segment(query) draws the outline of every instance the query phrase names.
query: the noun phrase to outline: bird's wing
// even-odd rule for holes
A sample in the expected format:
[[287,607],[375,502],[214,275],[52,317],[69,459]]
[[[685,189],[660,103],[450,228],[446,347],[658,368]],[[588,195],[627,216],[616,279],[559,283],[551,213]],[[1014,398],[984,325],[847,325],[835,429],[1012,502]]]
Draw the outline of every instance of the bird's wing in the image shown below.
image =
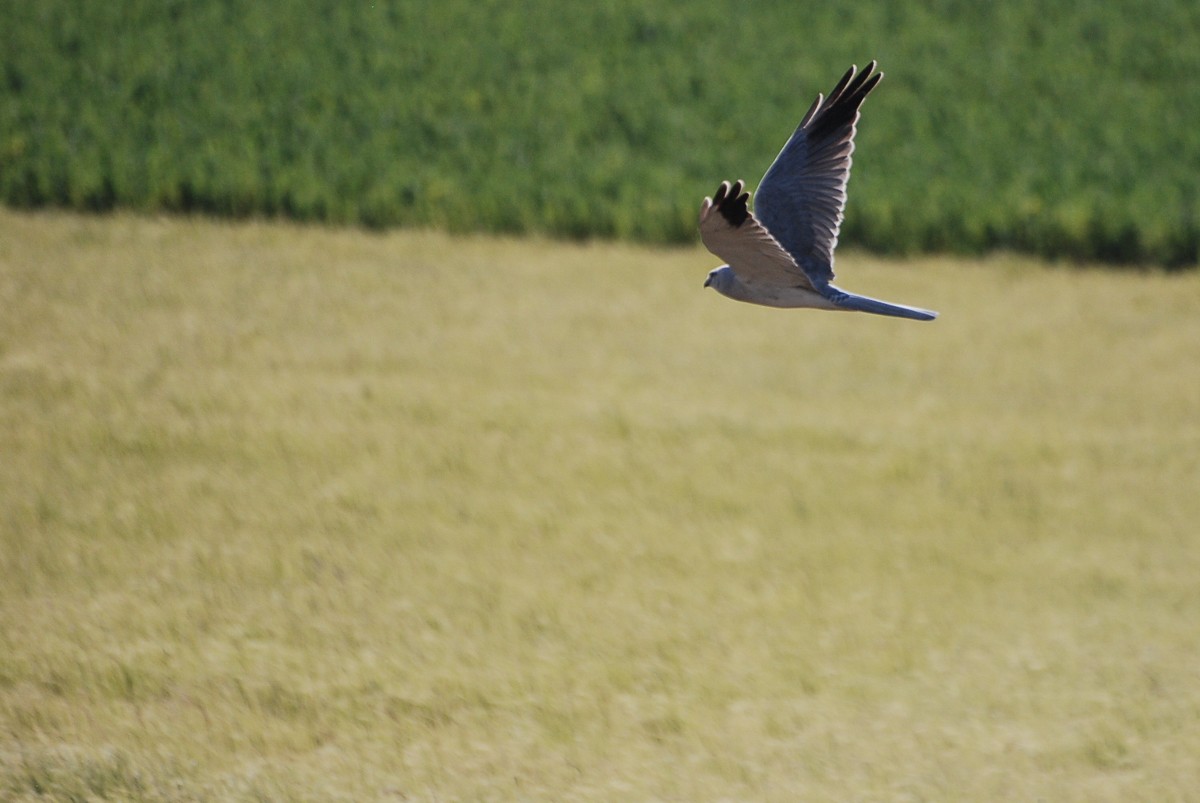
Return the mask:
[[833,279],[833,255],[843,217],[855,135],[861,104],[883,77],[873,60],[861,74],[852,66],[826,98],[819,95],[762,179],[755,196],[755,213],[766,228],[805,272],[814,284],[825,286]]
[[702,240],[709,251],[727,262],[737,275],[745,282],[789,286],[801,286],[814,289],[808,278],[782,246],[750,212],[747,205],[749,194],[744,191],[744,183],[740,179],[732,185],[723,181],[713,198],[705,198],[700,210],[699,227]]

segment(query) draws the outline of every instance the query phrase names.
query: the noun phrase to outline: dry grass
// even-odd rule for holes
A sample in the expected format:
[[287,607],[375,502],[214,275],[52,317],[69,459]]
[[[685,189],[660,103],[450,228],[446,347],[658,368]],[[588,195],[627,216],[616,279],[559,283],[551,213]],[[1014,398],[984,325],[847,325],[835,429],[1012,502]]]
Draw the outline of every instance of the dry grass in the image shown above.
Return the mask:
[[883,262],[850,254],[840,264],[847,288],[943,310],[935,324],[734,305],[700,286],[713,261],[701,252],[246,224],[0,213],[0,798],[196,800],[1199,800],[1200,782],[1200,276],[1053,268],[1017,260]]

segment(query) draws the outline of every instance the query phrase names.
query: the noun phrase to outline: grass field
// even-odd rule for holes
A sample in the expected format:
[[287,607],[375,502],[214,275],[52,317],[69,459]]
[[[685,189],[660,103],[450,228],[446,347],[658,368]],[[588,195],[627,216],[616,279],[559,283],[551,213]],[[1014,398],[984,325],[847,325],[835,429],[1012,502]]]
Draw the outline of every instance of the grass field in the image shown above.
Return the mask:
[[1066,269],[1014,259],[886,261],[850,253],[839,263],[847,288],[941,310],[934,324],[734,305],[700,286],[713,260],[699,250],[354,231],[125,217],[0,214],[0,800],[911,800],[1200,801],[1200,274]]

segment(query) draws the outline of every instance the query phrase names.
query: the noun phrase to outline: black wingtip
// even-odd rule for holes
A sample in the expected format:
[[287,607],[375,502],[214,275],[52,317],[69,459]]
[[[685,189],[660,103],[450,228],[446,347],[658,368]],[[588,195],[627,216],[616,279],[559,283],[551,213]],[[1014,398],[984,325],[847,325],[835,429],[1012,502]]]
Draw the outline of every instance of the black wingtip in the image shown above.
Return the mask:
[[745,182],[739,179],[731,186],[727,181],[721,183],[713,198],[713,206],[731,226],[735,228],[740,227],[749,217],[748,202],[750,197],[748,192],[744,191]]
[[853,124],[865,99],[874,89],[883,77],[884,73],[877,71],[877,62],[873,59],[861,72],[853,65],[829,94],[827,101],[818,109],[806,116],[802,124],[814,138],[830,135],[834,131],[844,126]]

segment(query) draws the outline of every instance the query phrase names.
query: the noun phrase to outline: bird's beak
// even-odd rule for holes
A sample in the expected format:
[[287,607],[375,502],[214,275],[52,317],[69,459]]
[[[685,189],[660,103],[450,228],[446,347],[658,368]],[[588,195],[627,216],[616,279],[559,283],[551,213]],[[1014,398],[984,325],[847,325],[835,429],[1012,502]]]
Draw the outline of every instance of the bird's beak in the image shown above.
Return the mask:
[[704,287],[707,288],[710,286],[711,282],[711,277],[706,277],[704,284]]

